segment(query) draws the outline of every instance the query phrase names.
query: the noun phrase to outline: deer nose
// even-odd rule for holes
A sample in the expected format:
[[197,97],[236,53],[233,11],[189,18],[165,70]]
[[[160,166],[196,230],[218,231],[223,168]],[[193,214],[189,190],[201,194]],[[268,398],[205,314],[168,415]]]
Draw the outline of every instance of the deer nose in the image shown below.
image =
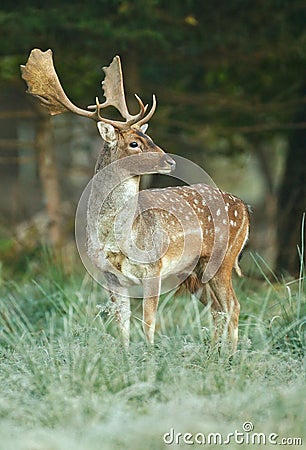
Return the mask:
[[167,154],[165,154],[163,158],[163,165],[164,163],[166,167],[169,167],[170,171],[174,171],[174,170],[176,166],[176,162]]

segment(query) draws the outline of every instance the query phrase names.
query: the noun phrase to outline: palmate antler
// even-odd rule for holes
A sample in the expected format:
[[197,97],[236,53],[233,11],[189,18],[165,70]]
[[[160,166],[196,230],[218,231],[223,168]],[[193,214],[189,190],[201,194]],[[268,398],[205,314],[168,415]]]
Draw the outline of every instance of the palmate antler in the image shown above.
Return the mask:
[[[53,64],[53,55],[50,49],[44,52],[39,49],[33,49],[26,64],[21,66],[22,77],[26,82],[28,86],[28,93],[38,98],[52,116],[69,111],[78,115],[92,119],[98,122],[101,121],[108,123],[119,129],[126,129],[132,126],[137,128],[150,120],[156,110],[156,99],[154,94],[152,108],[146,116],[148,105],[144,105],[140,98],[135,93],[135,96],[140,106],[140,110],[138,114],[134,115],[130,114],[127,107],[125,97],[121,64],[119,56],[115,56],[111,64],[103,69],[105,76],[102,86],[106,100],[102,105],[96,97],[96,105],[88,107],[88,110],[79,108],[70,101],[66,95],[61,85]],[[100,114],[100,110],[109,106],[114,106],[125,120],[124,122],[103,118]]]

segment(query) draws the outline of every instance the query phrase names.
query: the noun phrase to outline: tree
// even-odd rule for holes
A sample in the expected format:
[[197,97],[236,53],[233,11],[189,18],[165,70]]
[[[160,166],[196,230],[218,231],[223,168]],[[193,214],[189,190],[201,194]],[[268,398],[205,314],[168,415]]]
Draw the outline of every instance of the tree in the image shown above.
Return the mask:
[[[278,198],[278,225],[277,229],[278,233],[278,244],[277,267],[295,276],[299,276],[302,263],[305,268],[305,254],[302,248],[302,236],[305,236],[305,223],[302,216],[306,214],[306,165],[305,161],[306,149],[306,128],[302,127],[294,130],[289,138],[289,145],[283,178],[279,191]],[[301,123],[305,121],[306,113],[306,104],[304,101],[297,110],[295,121],[297,123]],[[302,99],[306,94],[306,86],[302,92]]]
[[[140,88],[142,92],[155,92],[159,101],[159,114],[155,121],[154,135],[167,150],[185,154],[186,136],[193,142],[188,153],[199,163],[203,157],[201,141],[204,127],[210,127],[215,138],[211,145],[213,151],[221,139],[227,140],[226,153],[230,157],[244,148],[237,148],[235,136],[239,135],[257,151],[257,143],[265,142],[268,148],[276,132],[285,139],[293,129],[305,127],[305,118],[296,115],[296,111],[305,103],[305,94],[300,94],[304,82],[306,29],[306,8],[299,0],[288,1],[276,0],[255,1],[247,0],[234,0],[216,5],[216,1],[184,0],[148,0],[144,5],[142,0],[100,0],[96,2],[62,2],[56,0],[49,5],[15,0],[14,5],[6,1],[2,2],[1,11],[2,48],[0,55],[0,83],[13,83],[23,89],[23,85],[16,83],[19,76],[17,65],[24,62],[31,48],[53,49],[60,77],[69,97],[81,107],[97,95],[96,88],[102,76],[98,66],[101,61],[107,64],[116,53],[121,55],[125,69],[125,76],[131,90]],[[303,194],[298,177],[291,178],[288,188],[299,196]],[[286,227],[285,222],[276,218],[277,223],[286,228],[285,235],[291,234],[292,227]],[[291,141],[287,159],[288,171],[293,153]],[[288,250],[292,255],[297,253],[293,243]],[[279,256],[278,263],[291,272],[291,268],[285,267]],[[292,206],[292,214],[297,215],[296,207]],[[280,196],[286,194],[286,188],[282,188]],[[288,195],[286,203],[294,202]],[[296,221],[300,221],[300,210]]]

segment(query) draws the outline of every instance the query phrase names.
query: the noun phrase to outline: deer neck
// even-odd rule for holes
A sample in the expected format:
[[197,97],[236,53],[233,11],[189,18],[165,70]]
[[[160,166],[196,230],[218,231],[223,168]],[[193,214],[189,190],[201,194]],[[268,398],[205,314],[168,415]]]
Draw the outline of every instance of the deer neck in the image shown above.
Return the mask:
[[103,216],[110,218],[115,218],[120,210],[125,206],[129,205],[130,208],[136,207],[139,190],[140,176],[133,176],[126,179],[112,189],[105,200],[105,208],[103,208]]
[[[112,148],[110,144],[105,143],[98,159],[95,169],[95,177],[93,178],[91,192],[88,206],[89,220],[93,227],[90,239],[94,236],[97,237],[91,243],[95,247],[104,247],[104,251],[112,251],[116,252],[115,225],[116,220],[122,228],[127,229],[131,226],[130,222],[137,208],[140,179],[140,176],[132,175],[129,171],[122,168],[123,166],[118,159],[115,158],[117,148]],[[97,226],[98,230],[93,229]]]
[[105,215],[116,215],[118,212],[126,202],[136,197],[139,191],[140,177],[139,175],[136,176],[129,173],[128,169],[124,169],[123,164],[116,164],[116,162],[120,162],[117,157],[118,149],[118,143],[110,143],[104,142],[104,144],[95,167],[95,172],[96,178],[105,185],[103,190],[106,196],[105,203],[106,201]]

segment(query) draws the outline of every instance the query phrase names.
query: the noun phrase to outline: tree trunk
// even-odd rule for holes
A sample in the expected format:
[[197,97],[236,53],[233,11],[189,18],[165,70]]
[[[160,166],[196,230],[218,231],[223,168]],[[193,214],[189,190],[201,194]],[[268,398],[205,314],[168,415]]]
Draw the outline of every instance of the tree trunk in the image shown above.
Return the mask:
[[[289,139],[289,146],[283,180],[279,190],[277,212],[278,210],[277,237],[278,244],[277,267],[278,271],[288,273],[295,277],[299,276],[301,261],[297,246],[302,252],[302,231],[304,234],[306,229],[302,230],[302,222],[303,214],[306,210],[306,165],[305,161],[306,149],[306,129],[299,129],[293,131]],[[296,122],[301,122],[305,121],[306,115],[306,104],[302,103],[296,115]],[[303,264],[305,264],[305,251],[304,256]],[[304,96],[306,92],[302,92]]]
[[47,212],[49,219],[49,236],[51,245],[57,250],[62,244],[62,225],[60,207],[60,189],[58,171],[56,160],[55,148],[53,140],[53,126],[52,122],[48,116],[40,116],[38,124],[38,129],[36,139],[36,143],[38,151],[38,166]]

